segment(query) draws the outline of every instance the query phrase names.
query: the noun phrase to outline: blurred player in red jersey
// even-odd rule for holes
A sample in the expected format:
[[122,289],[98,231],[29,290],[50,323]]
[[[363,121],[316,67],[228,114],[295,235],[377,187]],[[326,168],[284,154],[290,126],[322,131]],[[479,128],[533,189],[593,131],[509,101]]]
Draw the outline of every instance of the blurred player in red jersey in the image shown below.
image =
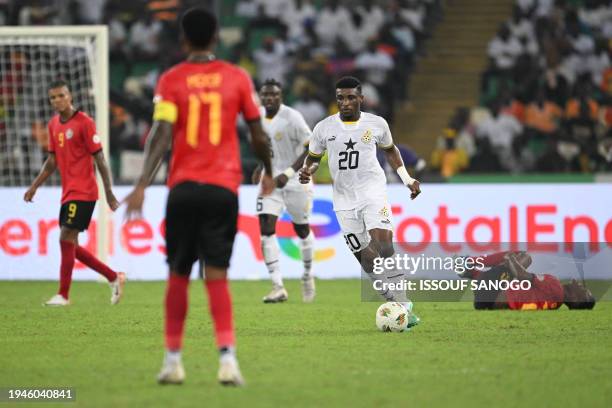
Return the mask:
[[569,309],[592,309],[596,302],[590,291],[574,279],[570,283],[562,284],[557,277],[549,274],[537,275],[526,270],[532,262],[531,256],[527,252],[501,252],[489,255],[483,257],[485,266],[492,267],[485,272],[473,269],[462,273],[461,277],[477,280],[527,280],[531,282],[530,290],[510,289],[503,291],[479,290],[475,292],[474,308],[479,309],[545,310],[554,310],[560,308],[564,302]]
[[32,202],[37,190],[58,167],[62,184],[61,208],[59,217],[61,258],[59,292],[44,304],[50,306],[69,306],[69,292],[75,258],[107,278],[111,287],[111,304],[117,304],[122,298],[125,274],[115,272],[78,244],[78,234],[88,228],[98,196],[94,165],[98,168],[104,184],[106,200],[111,210],[115,211],[119,204],[112,191],[111,175],[103,153],[100,139],[96,132],[95,123],[87,114],[74,108],[68,84],[61,80],[51,83],[48,93],[50,102],[57,114],[48,123],[49,143],[49,155],[40,172],[24,195],[25,202]]
[[144,191],[151,181],[168,147],[173,144],[167,184],[169,188],[166,211],[166,229],[167,261],[170,269],[165,302],[165,333],[166,355],[157,381],[163,384],[181,384],[185,376],[181,358],[182,341],[188,301],[187,296],[190,272],[195,261],[203,262],[210,309],[220,355],[219,382],[225,385],[241,385],[243,381],[236,357],[231,298],[226,277],[237,227],[238,209],[238,189],[242,175],[236,124],[237,115],[241,112],[249,126],[254,150],[264,166],[261,188],[264,195],[271,193],[274,188],[267,137],[262,129],[259,109],[251,79],[243,70],[227,62],[216,60],[213,52],[217,38],[217,21],[214,15],[203,9],[193,8],[184,13],[181,21],[183,44],[188,54],[187,60],[164,72],[159,79],[155,96],[154,124],[148,138],[144,168],[138,183],[126,199],[128,220],[141,215],[144,198]]

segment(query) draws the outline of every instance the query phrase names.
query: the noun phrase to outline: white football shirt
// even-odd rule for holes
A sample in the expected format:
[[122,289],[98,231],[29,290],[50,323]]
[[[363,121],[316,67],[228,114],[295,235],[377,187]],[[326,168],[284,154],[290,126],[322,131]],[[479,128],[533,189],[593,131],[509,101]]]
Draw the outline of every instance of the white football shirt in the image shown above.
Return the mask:
[[[271,162],[274,178],[283,172],[292,165],[303,152],[308,143],[312,133],[301,114],[297,110],[282,104],[274,117],[270,119],[265,117],[265,107],[260,107],[263,128],[270,140],[272,155]],[[297,172],[291,180],[297,182]]]
[[383,117],[361,111],[359,120],[355,122],[343,122],[338,114],[327,117],[321,121],[315,126],[309,146],[309,155],[320,158],[327,150],[330,171],[333,181],[333,191],[334,211],[349,210],[360,208],[374,200],[386,200],[386,177],[376,157],[376,147],[387,148],[394,144],[388,124]]

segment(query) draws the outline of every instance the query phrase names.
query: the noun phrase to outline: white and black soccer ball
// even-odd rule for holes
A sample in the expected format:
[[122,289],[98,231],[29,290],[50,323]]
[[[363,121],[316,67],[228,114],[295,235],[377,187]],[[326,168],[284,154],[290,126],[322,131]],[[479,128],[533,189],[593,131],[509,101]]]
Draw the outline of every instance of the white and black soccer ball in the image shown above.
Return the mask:
[[403,304],[396,302],[388,302],[381,305],[376,312],[376,325],[378,329],[384,332],[402,332],[407,329],[409,317],[409,312]]

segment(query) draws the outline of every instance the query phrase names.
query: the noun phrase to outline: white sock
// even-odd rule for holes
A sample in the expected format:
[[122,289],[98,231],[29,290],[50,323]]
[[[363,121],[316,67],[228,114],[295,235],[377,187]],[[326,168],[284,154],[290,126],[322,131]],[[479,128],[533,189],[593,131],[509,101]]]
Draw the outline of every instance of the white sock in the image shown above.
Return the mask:
[[279,260],[280,250],[277,239],[275,234],[268,236],[261,236],[262,249],[264,260],[268,269],[271,279],[274,285],[282,287],[283,285],[282,277],[280,273],[280,269]]
[[310,277],[312,273],[312,265],[314,241],[314,235],[311,229],[307,237],[303,239],[300,238],[299,240],[304,268],[304,277]]
[[236,359],[236,352],[235,347],[225,347],[221,349],[220,350],[220,364],[223,364],[224,362],[235,361]]
[[165,363],[169,365],[172,364],[172,365],[181,363],[181,351],[176,351],[166,350],[165,359]]

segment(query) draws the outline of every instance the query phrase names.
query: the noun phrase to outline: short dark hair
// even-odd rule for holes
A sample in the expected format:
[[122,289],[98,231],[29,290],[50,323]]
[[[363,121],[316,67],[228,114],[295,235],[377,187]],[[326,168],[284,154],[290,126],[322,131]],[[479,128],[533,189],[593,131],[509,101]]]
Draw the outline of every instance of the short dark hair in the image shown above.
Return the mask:
[[64,87],[65,87],[69,90],[71,90],[67,81],[63,79],[56,79],[48,86],[48,90]]
[[282,91],[282,86],[280,82],[277,80],[273,78],[268,78],[262,83],[261,87],[268,86],[275,86],[281,89]]
[[338,89],[352,89],[356,88],[360,94],[362,90],[361,83],[357,78],[350,76],[346,76],[341,78],[336,82],[335,88]]
[[195,7],[187,10],[183,15],[181,19],[181,25],[183,34],[187,41],[193,46],[199,48],[207,48],[211,43],[218,27],[217,19],[214,14],[203,8]]

